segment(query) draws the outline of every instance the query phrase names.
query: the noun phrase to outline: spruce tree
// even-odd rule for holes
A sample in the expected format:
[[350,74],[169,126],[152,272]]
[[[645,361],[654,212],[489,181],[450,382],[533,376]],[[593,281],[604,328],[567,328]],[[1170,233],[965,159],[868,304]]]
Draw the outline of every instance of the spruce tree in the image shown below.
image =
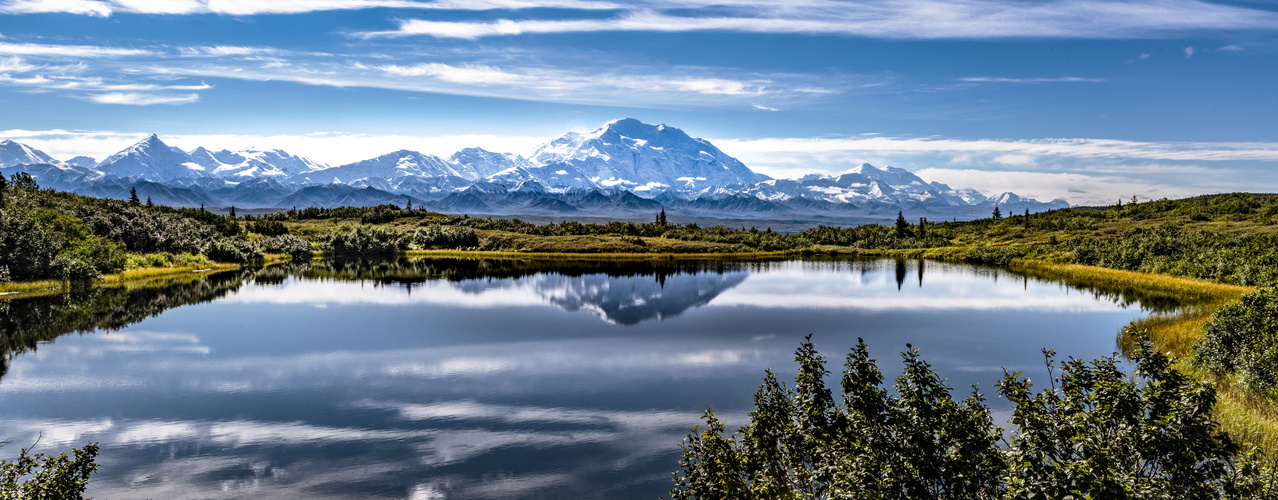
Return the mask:
[[898,211],[898,216],[895,225],[896,231],[896,235],[901,238],[909,237],[909,225],[908,221],[904,217],[902,211]]
[[993,219],[997,220],[1002,218],[1002,215],[1000,210],[998,206],[996,206],[993,211],[992,216]]
[[141,203],[136,190],[136,187],[132,187],[130,193],[130,198],[129,203],[133,205],[138,205]]
[[234,206],[232,205],[229,212],[229,216],[232,220],[236,218],[236,211]]
[[5,205],[5,194],[4,192],[7,187],[8,183],[4,176],[0,174],[0,208],[3,208]]
[[663,226],[667,226],[667,215],[663,207],[658,216],[657,221],[659,225]]
[[918,236],[921,238],[925,237],[926,233],[926,218],[920,217],[918,229]]
[[148,207],[152,207],[153,205],[151,197],[148,196],[147,200],[146,201],[146,206]]

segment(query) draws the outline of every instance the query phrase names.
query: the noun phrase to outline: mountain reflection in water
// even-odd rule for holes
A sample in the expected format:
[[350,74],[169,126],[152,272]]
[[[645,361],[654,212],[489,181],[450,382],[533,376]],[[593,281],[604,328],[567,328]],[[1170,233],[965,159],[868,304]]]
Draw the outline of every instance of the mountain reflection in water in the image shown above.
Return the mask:
[[731,425],[741,423],[766,368],[790,375],[793,350],[808,332],[837,368],[843,351],[864,336],[889,377],[899,372],[896,353],[911,341],[960,393],[971,383],[989,389],[1004,367],[1038,377],[1043,346],[1083,358],[1110,353],[1117,329],[1139,314],[1127,306],[1151,298],[1116,289],[1085,291],[996,269],[906,260],[849,261],[839,260],[739,262],[635,261],[604,262],[458,259],[402,259],[397,261],[323,262],[175,280],[148,287],[102,289],[83,294],[0,300],[0,441],[0,458],[8,458],[43,434],[37,453],[102,442],[101,469],[88,494],[104,498],[654,498],[668,489],[680,441],[709,404]]

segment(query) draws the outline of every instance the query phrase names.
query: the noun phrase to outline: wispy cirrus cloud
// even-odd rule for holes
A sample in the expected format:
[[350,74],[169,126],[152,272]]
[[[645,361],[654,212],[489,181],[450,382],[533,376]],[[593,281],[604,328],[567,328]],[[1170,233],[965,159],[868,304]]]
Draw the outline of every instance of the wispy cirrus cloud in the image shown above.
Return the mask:
[[121,79],[109,79],[89,74],[89,66],[83,63],[64,65],[30,63],[24,57],[15,56],[0,59],[0,84],[19,88],[31,93],[62,92],[76,98],[98,103],[146,106],[158,104],[184,104],[194,102],[200,97],[195,91],[208,90],[211,86],[202,82],[198,84],[162,84]]
[[194,93],[179,95],[166,95],[137,92],[108,92],[110,93],[95,94],[89,95],[88,99],[98,103],[109,104],[136,105],[144,106],[162,104],[185,104],[194,102],[199,99],[199,95]]
[[[32,92],[70,92],[69,97],[110,104],[183,104],[199,100],[191,91],[207,90],[210,86],[189,83],[161,88],[152,82],[156,79],[220,78],[250,81],[284,81],[318,86],[375,88],[415,92],[501,98],[547,102],[641,106],[733,106],[746,109],[758,105],[776,109],[801,101],[810,101],[841,93],[842,89],[828,85],[842,81],[829,75],[759,74],[726,68],[671,66],[658,67],[601,61],[593,59],[566,61],[562,56],[549,63],[538,63],[539,58],[515,58],[506,50],[473,50],[462,53],[416,54],[389,62],[377,53],[334,54],[318,52],[300,52],[267,46],[222,45],[133,48],[0,42],[0,56],[13,55],[0,61],[0,85],[20,86]],[[163,90],[188,91],[182,94],[154,93]]]
[[148,50],[85,45],[70,45],[0,42],[0,54],[9,55],[32,56],[46,56],[80,58],[112,58],[132,56],[154,55],[153,51]]
[[1063,83],[1102,83],[1106,81],[1105,79],[1068,76],[1066,77],[1042,77],[1022,78],[1000,77],[969,77],[959,78],[960,81],[968,83],[999,83],[1022,84]]
[[585,10],[608,10],[624,8],[623,4],[601,1],[577,0],[477,0],[473,1],[451,0],[430,1],[408,0],[294,0],[288,1],[222,0],[10,0],[0,4],[0,13],[15,14],[58,13],[106,17],[116,14],[151,14],[184,15],[213,14],[242,16],[280,14],[298,14],[312,12],[373,9],[462,10],[471,11],[546,8]]
[[221,78],[256,81],[285,81],[319,86],[358,87],[549,102],[654,107],[678,105],[703,107],[732,106],[748,109],[757,104],[769,107],[823,99],[842,92],[841,88],[827,84],[843,84],[839,77],[824,75],[744,73],[730,68],[649,66],[614,64],[575,64],[564,67],[534,64],[465,62],[430,62],[386,64],[378,62],[277,58],[266,64],[257,61],[223,58],[215,60],[183,61],[162,61],[139,68],[145,74],[176,77]]
[[961,0],[942,2],[935,0],[869,0],[852,4],[834,0],[809,0],[798,4],[777,2],[689,0],[632,6],[618,15],[606,18],[502,19],[491,21],[444,21],[421,19],[401,19],[397,29],[355,33],[362,38],[421,36],[468,39],[533,34],[641,31],[646,32],[683,32],[706,31],[830,35],[894,39],[1094,38],[1123,39],[1153,37],[1188,31],[1215,30],[1278,30],[1278,13],[1194,0],[1138,0],[1103,2],[1064,0],[1041,2],[1019,2],[1000,0]]

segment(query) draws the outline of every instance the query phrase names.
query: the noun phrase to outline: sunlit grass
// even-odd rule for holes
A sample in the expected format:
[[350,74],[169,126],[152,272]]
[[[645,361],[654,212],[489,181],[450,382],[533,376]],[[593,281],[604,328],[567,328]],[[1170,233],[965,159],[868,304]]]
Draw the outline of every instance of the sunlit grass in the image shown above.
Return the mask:
[[1119,342],[1124,351],[1131,352],[1143,338],[1147,338],[1155,349],[1174,356],[1178,370],[1196,379],[1212,383],[1216,389],[1218,397],[1214,412],[1221,429],[1230,434],[1235,441],[1257,445],[1270,456],[1278,456],[1278,403],[1269,395],[1246,394],[1227,377],[1216,376],[1191,364],[1193,345],[1202,335],[1206,324],[1221,306],[1238,301],[1242,296],[1255,290],[1254,288],[1160,275],[1072,265],[1017,261],[1012,268],[1032,269],[1070,284],[1081,285],[1095,285],[1099,283],[1174,294],[1188,304],[1174,312],[1154,313],[1134,321],[1120,335]]

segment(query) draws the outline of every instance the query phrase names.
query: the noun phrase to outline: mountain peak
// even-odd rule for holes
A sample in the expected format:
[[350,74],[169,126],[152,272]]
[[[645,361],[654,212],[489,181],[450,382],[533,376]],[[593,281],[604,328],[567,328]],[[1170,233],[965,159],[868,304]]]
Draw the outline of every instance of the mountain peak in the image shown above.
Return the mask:
[[863,163],[845,172],[847,173],[865,175],[884,173],[884,170],[880,169],[869,163]]

